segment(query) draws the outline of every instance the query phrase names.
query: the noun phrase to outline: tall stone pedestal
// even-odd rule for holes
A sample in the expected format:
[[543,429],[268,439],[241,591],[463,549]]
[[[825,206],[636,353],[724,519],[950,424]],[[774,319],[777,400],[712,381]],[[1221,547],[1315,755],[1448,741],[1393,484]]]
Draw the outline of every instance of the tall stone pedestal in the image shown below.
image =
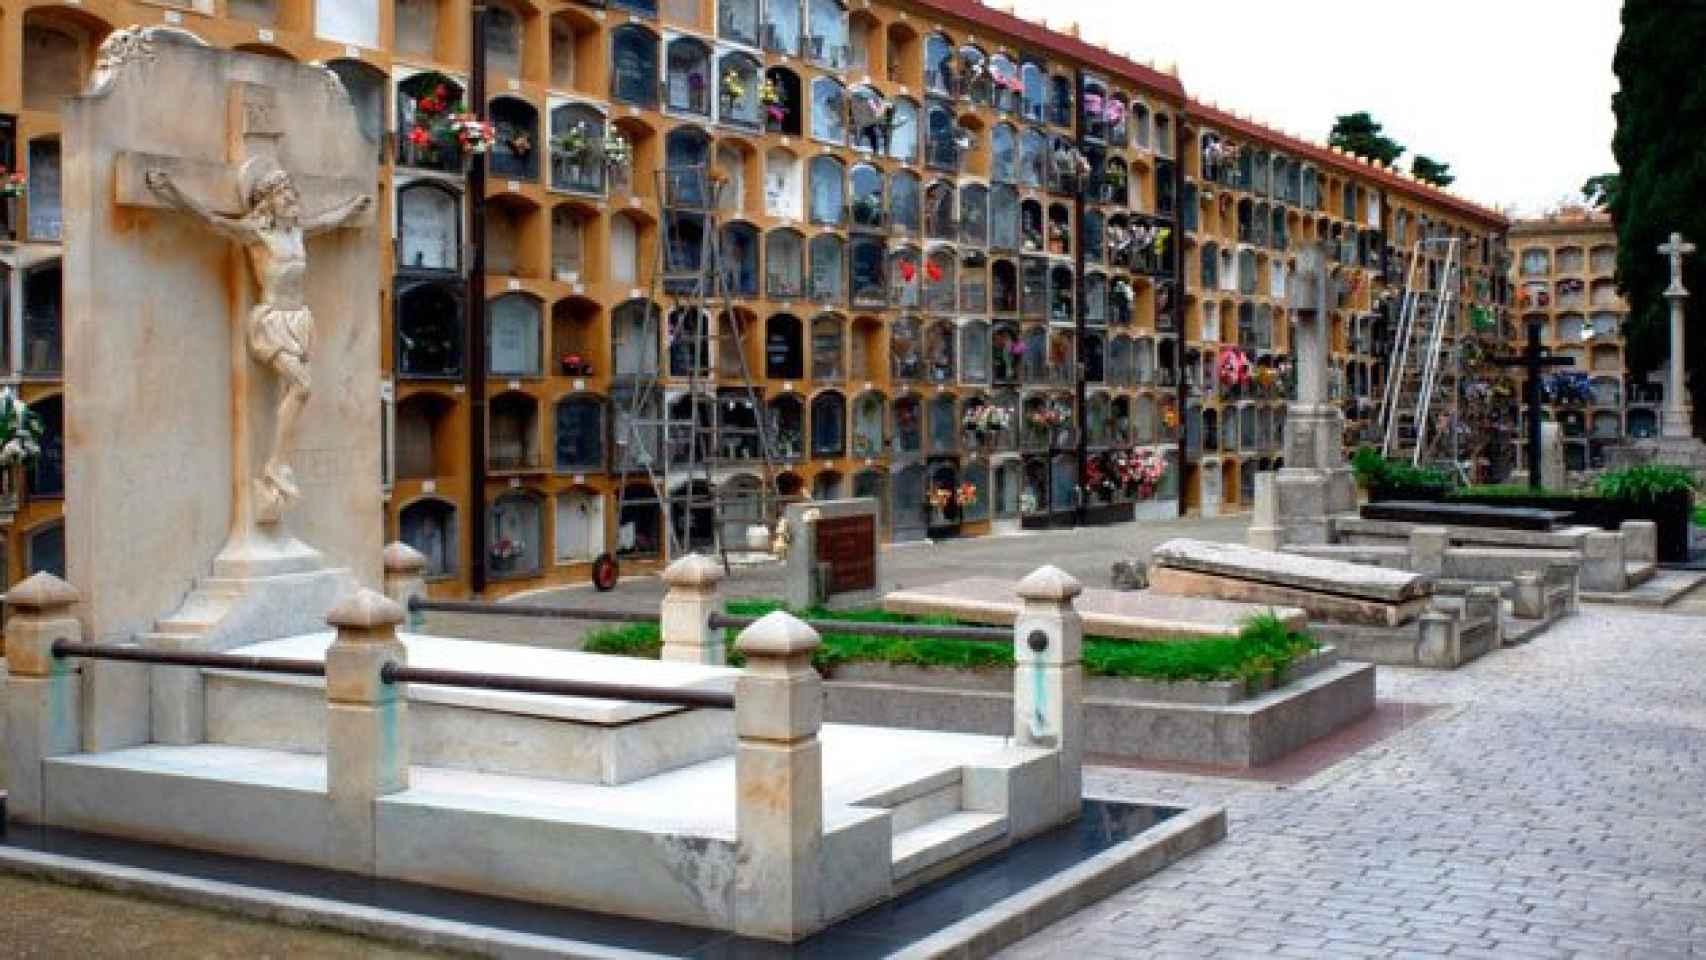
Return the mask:
[[1278,470],[1274,485],[1274,515],[1282,532],[1281,542],[1289,544],[1324,544],[1330,541],[1329,517],[1356,510],[1356,493],[1353,471],[1344,464],[1342,449],[1343,420],[1340,411],[1330,404],[1294,404],[1289,408],[1285,430],[1286,466]]

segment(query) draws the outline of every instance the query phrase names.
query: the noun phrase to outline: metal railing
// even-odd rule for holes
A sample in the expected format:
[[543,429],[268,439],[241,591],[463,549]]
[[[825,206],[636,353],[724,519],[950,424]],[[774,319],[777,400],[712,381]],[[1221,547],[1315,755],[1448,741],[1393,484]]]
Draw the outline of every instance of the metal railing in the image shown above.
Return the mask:
[[[652,686],[487,673],[411,666],[388,663],[381,668],[381,679],[387,683],[414,683],[482,689],[506,692],[628,701],[689,708],[734,709],[735,695],[728,691]],[[221,653],[199,653],[56,641],[51,648],[55,658],[79,658],[141,663],[151,665],[217,669],[325,678],[328,669],[323,661]]]

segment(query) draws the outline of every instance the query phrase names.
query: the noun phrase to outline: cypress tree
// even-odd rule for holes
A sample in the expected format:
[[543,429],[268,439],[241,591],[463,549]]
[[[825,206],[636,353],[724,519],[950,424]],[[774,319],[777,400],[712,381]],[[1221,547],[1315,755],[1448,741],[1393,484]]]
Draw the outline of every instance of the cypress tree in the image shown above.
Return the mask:
[[[1620,173],[1609,199],[1618,234],[1618,284],[1631,306],[1626,333],[1628,363],[1631,371],[1651,370],[1668,356],[1668,306],[1662,295],[1669,282],[1669,263],[1656,250],[1674,230],[1706,250],[1706,72],[1699,52],[1706,47],[1706,3],[1699,0],[1625,0],[1622,10],[1622,30],[1613,65],[1621,87],[1612,100],[1617,123],[1612,147]],[[1693,385],[1696,435],[1706,408],[1700,397],[1706,389],[1706,333],[1698,323],[1706,296],[1706,256],[1698,254],[1685,261],[1684,283],[1692,293],[1688,303],[1687,365]]]

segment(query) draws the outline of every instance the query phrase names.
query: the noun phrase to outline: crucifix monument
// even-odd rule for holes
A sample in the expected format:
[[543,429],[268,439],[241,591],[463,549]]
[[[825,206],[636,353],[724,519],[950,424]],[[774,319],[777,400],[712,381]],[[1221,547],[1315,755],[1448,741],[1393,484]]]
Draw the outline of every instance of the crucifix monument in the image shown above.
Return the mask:
[[[371,231],[378,162],[342,83],[325,68],[212,48],[167,27],[116,31],[103,45],[87,91],[64,105],[66,246],[67,534],[69,576],[82,592],[83,629],[92,640],[209,651],[322,629],[326,611],[355,584],[380,584],[382,533],[379,262]],[[169,670],[153,684],[154,740],[193,743],[200,732],[194,671]]]
[[1685,306],[1689,293],[1682,283],[1683,258],[1696,252],[1696,246],[1684,239],[1680,233],[1672,232],[1667,243],[1658,246],[1658,252],[1668,258],[1670,265],[1670,282],[1663,294],[1669,304],[1670,320],[1668,378],[1665,394],[1665,406],[1660,435],[1667,440],[1689,441],[1693,439],[1691,406],[1687,396]]

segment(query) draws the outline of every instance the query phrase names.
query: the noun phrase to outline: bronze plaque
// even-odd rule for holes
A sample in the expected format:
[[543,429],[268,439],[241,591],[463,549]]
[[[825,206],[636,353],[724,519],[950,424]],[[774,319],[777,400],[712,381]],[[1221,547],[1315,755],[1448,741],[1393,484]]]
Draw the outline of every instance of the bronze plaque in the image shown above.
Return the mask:
[[820,519],[816,525],[816,563],[830,565],[828,592],[832,594],[876,589],[875,540],[875,517],[871,515]]

